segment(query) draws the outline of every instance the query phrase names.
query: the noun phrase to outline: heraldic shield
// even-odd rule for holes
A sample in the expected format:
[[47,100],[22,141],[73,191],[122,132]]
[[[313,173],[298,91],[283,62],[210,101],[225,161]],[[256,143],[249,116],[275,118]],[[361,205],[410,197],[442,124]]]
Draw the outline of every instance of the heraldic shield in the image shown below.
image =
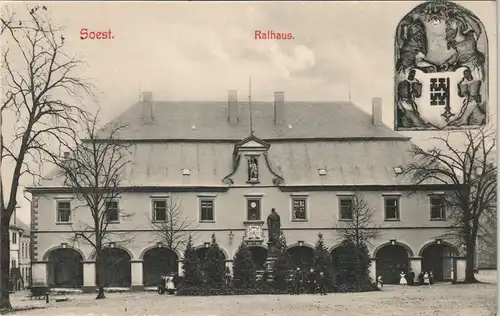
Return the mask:
[[488,56],[486,32],[480,20],[468,10],[448,1],[436,0],[419,5],[402,19],[397,28],[395,42],[395,130],[433,130],[459,128],[484,125],[487,117],[488,85]]

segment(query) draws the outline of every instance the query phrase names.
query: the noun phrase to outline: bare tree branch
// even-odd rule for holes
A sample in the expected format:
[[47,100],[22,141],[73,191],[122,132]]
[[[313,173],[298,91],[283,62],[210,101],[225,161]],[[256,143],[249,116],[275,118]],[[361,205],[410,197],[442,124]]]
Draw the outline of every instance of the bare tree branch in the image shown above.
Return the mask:
[[[0,192],[0,241],[2,254],[0,264],[0,309],[10,308],[8,285],[8,268],[10,261],[8,234],[8,224],[15,208],[21,179],[27,176],[41,178],[41,164],[49,157],[58,156],[62,147],[68,147],[75,138],[76,132],[75,126],[86,111],[77,103],[86,95],[91,94],[92,86],[84,80],[76,75],[78,69],[83,65],[82,61],[66,53],[64,39],[61,28],[52,23],[46,6],[26,4],[21,12],[15,12],[3,5],[0,20],[0,32],[2,44],[0,55],[2,88],[0,107],[0,119],[2,131],[0,139],[0,167],[6,163],[13,163],[14,169],[9,175],[5,171],[0,174],[1,187]],[[8,183],[7,190],[2,186]],[[9,121],[5,120],[8,115]]]
[[186,246],[190,236],[193,236],[195,228],[195,221],[191,219],[183,214],[182,203],[179,199],[171,195],[164,203],[166,208],[160,207],[163,203],[158,205],[158,209],[153,209],[153,214],[149,219],[157,237],[165,246],[174,251],[182,249]]
[[404,167],[404,174],[409,176],[415,186],[425,183],[434,182],[450,185],[453,189],[445,195],[445,202],[448,218],[452,223],[452,229],[438,237],[444,238],[455,244],[460,248],[465,245],[467,259],[466,276],[466,282],[475,282],[474,271],[474,255],[478,234],[481,228],[481,218],[486,214],[496,209],[497,172],[496,159],[496,131],[491,127],[486,126],[475,130],[470,129],[453,132],[466,142],[464,149],[454,146],[450,140],[451,131],[444,137],[436,137],[432,139],[438,141],[440,148],[436,147],[426,150],[415,147],[411,152],[414,157],[414,162]]
[[115,221],[125,220],[133,215],[125,212],[119,208],[118,200],[123,192],[123,188],[127,183],[125,176],[126,168],[130,161],[129,143],[117,140],[118,132],[123,129],[126,125],[107,126],[105,138],[99,136],[98,123],[99,111],[96,115],[81,123],[88,136],[75,149],[67,148],[68,154],[61,157],[53,156],[54,162],[60,169],[60,175],[64,180],[65,185],[72,188],[73,194],[82,205],[77,206],[90,213],[92,221],[79,220],[82,216],[75,216],[78,226],[78,230],[74,230],[74,239],[87,243],[94,248],[97,268],[97,279],[99,290],[98,298],[104,298],[102,290],[103,286],[102,279],[101,252],[113,243],[120,244],[126,243],[134,238],[133,234],[113,231],[115,227]]
[[351,202],[350,215],[352,216],[346,216],[349,218],[340,219],[336,225],[336,227],[339,231],[339,235],[345,240],[351,240],[358,246],[363,243],[370,245],[372,241],[380,235],[379,226],[374,225],[374,219],[375,213],[374,209],[370,208],[362,193],[356,191],[355,195],[349,198]]

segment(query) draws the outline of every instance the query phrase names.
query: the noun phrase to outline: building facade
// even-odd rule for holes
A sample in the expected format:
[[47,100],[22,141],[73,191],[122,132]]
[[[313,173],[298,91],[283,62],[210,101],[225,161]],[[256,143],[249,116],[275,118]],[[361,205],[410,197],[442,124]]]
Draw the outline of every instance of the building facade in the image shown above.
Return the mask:
[[[463,270],[463,260],[451,260],[460,256],[461,249],[439,238],[452,225],[446,216],[443,197],[449,187],[430,183],[420,185],[415,193],[411,182],[403,176],[401,168],[413,161],[407,150],[413,145],[409,138],[393,131],[382,123],[382,102],[380,98],[373,99],[373,112],[370,116],[349,102],[285,102],[284,92],[275,92],[274,102],[238,102],[236,91],[230,91],[227,102],[155,102],[151,93],[144,93],[142,99],[114,120],[128,126],[118,134],[120,139],[131,141],[130,162],[126,171],[127,185],[122,196],[106,204],[114,218],[107,230],[131,237],[125,245],[118,238],[110,243],[103,253],[106,270],[105,286],[120,286],[138,289],[155,285],[162,273],[181,272],[182,247],[168,249],[159,234],[157,224],[166,218],[170,208],[175,205],[192,225],[189,229],[201,260],[214,233],[230,267],[240,241],[248,241],[255,262],[261,269],[267,256],[267,233],[266,218],[273,207],[279,214],[294,264],[305,267],[310,263],[318,233],[322,233],[333,257],[341,241],[336,227],[339,222],[351,220],[354,195],[361,196],[375,213],[372,226],[380,228],[380,236],[369,245],[372,259],[371,276],[381,275],[387,283],[398,282],[400,271],[433,271],[438,280],[446,280]],[[40,187],[27,189],[32,195],[32,236],[33,282],[59,287],[81,287],[92,291],[95,286],[95,266],[93,249],[85,243],[72,243],[75,224],[90,220],[90,216],[59,179],[52,179]],[[107,130],[105,126],[100,132],[104,135]]]
[[28,226],[20,220],[16,218],[16,214],[13,214],[11,222],[9,236],[10,234],[10,260],[11,282],[12,290],[17,291],[25,289],[29,285],[30,279],[31,262],[30,259],[30,232]]

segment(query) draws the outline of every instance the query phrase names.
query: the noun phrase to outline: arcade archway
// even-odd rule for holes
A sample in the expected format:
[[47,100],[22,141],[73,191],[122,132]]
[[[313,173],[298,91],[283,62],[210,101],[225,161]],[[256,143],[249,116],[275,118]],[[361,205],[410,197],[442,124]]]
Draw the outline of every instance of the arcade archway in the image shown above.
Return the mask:
[[143,282],[145,286],[154,286],[158,285],[161,276],[171,273],[178,273],[178,258],[177,254],[173,251],[167,248],[152,248],[145,252],[143,259]]
[[400,279],[400,273],[403,272],[407,273],[410,265],[409,260],[411,254],[408,249],[408,248],[400,244],[388,244],[378,249],[378,251],[374,254],[377,260],[376,264],[377,276],[381,276],[384,283],[391,284],[398,284]]
[[421,251],[422,261],[422,271],[428,272],[433,271],[434,281],[443,281],[452,279],[452,257],[458,255],[458,252],[456,248],[450,245],[444,244],[431,244],[426,247]]
[[101,253],[101,263],[103,267],[103,273],[102,277],[104,286],[107,287],[130,287],[131,283],[131,266],[130,262],[131,258],[127,251],[119,248],[104,248]]
[[268,255],[268,250],[262,247],[253,246],[255,247],[250,247],[248,248],[251,253],[254,264],[257,271],[266,269],[265,268],[265,263],[267,259]]
[[291,261],[292,268],[300,267],[302,269],[308,269],[313,266],[314,249],[306,246],[295,246],[288,249]]
[[70,248],[60,248],[51,251],[48,255],[48,285],[52,287],[73,288],[79,288],[83,286],[83,256],[77,251]]

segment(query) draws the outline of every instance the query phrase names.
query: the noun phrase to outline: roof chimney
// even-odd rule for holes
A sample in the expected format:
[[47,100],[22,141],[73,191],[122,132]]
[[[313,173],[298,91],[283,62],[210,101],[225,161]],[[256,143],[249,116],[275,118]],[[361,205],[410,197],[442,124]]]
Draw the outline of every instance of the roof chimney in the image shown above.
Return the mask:
[[142,118],[145,123],[150,123],[153,119],[153,107],[152,103],[153,100],[153,96],[152,92],[142,92]]
[[383,125],[382,116],[382,98],[378,97],[372,99],[372,121],[373,125],[377,126],[381,126]]
[[285,92],[275,92],[274,95],[274,123],[277,125],[283,124],[285,120],[284,116],[285,114],[284,93]]
[[238,105],[237,94],[237,90],[229,90],[228,93],[228,120],[230,125],[236,125],[238,122],[239,110]]

